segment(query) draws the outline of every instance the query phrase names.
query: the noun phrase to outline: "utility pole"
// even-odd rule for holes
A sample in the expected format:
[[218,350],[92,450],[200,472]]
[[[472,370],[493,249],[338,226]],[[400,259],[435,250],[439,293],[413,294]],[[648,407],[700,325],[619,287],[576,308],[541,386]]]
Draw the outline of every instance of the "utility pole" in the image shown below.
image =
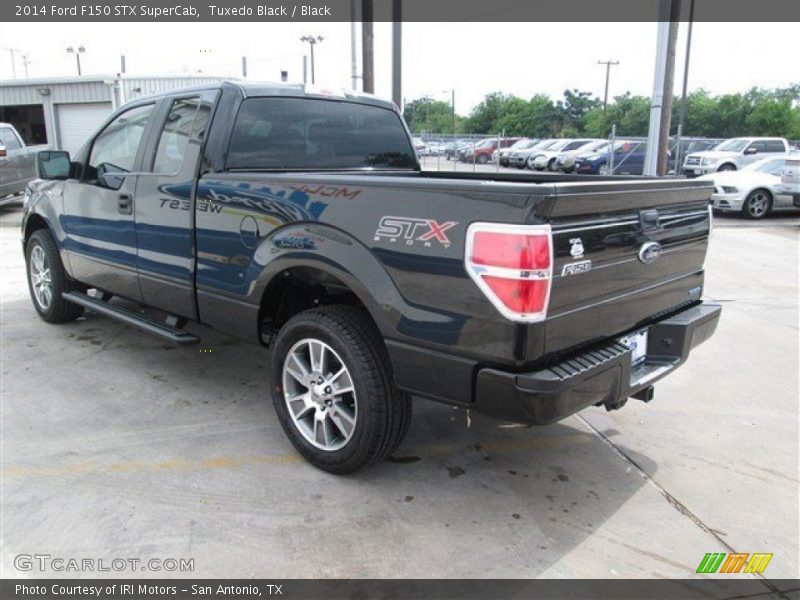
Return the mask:
[[681,0],[670,0],[669,25],[662,107],[660,122],[660,128],[657,169],[657,175],[665,175],[668,170],[668,156],[673,100],[674,77],[675,71],[675,58],[681,6]]
[[120,65],[121,69],[120,73],[124,75],[126,72],[126,59],[125,55],[121,55],[120,58]]
[[374,55],[373,42],[373,0],[362,0],[362,67],[363,91],[370,94],[374,93],[374,64],[373,59]]
[[685,134],[685,124],[687,113],[687,100],[688,78],[692,37],[695,0],[690,0],[689,16],[685,56],[683,79],[682,95],[679,125],[682,133]]
[[300,38],[301,42],[305,42],[309,43],[310,47],[311,67],[311,82],[313,86],[315,83],[315,61],[314,48],[316,44],[321,42],[325,39],[320,35],[314,36],[305,35]]
[[606,61],[598,61],[598,64],[606,66],[605,91],[604,96],[603,108],[604,114],[607,110],[608,97],[610,74],[610,67],[612,66],[619,65],[619,61],[614,61],[608,60]]
[[644,165],[644,174],[654,176],[666,173],[668,138],[672,100],[672,91],[674,76],[675,44],[677,36],[677,27],[680,10],[680,0],[660,0],[654,80],[651,100],[647,150]]
[[30,56],[30,53],[26,52],[22,54],[22,59],[26,80],[29,76],[28,66],[31,64]]
[[247,79],[247,59],[246,55],[241,57],[242,75],[243,79]]
[[392,28],[393,32],[392,39],[393,44],[392,57],[392,97],[395,104],[399,107],[402,101],[402,4],[402,0],[393,0],[392,7],[392,15],[393,21]]
[[357,59],[356,38],[356,4],[355,0],[350,0],[350,15],[351,59],[351,82],[353,91],[358,89]]

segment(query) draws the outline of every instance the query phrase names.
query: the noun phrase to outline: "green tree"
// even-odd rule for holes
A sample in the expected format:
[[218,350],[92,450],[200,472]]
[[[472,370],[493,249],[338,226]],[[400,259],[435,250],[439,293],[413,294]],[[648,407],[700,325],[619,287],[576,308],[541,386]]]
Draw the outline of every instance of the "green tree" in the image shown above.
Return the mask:
[[745,120],[746,129],[752,135],[775,136],[785,136],[792,137],[797,128],[798,111],[792,107],[792,102],[788,99],[780,99],[774,97],[763,99],[755,105]]
[[600,105],[587,111],[583,120],[583,131],[591,137],[606,138],[611,132],[612,127],[615,123],[617,136],[642,136],[647,134],[649,122],[650,104],[649,99],[642,96],[634,96],[629,93],[615,97],[614,102],[609,104],[605,114]]
[[509,112],[510,107],[513,107],[517,98],[511,95],[498,92],[494,92],[487,95],[482,102],[477,105],[466,120],[465,127],[468,132],[484,134],[497,132],[497,125],[500,118]]
[[583,128],[585,115],[590,111],[599,107],[601,103],[599,99],[593,98],[591,93],[575,89],[569,90],[563,91],[563,99],[557,103],[557,107],[561,121],[559,129],[569,128],[577,132]]
[[[453,132],[453,117],[451,104],[443,101],[434,100],[429,97],[423,97],[406,103],[403,112],[404,118],[412,132],[417,133],[424,132],[449,134]],[[462,119],[457,114],[456,119],[456,130],[459,131],[459,124]]]

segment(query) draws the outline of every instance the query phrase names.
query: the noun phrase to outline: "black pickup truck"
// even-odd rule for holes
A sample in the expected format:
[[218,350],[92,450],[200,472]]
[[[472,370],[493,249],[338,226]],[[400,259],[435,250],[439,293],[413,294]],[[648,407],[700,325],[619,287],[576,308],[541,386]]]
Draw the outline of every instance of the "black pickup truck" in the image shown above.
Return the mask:
[[[86,309],[121,320],[182,345],[200,340],[183,326],[194,321],[270,347],[271,394],[281,425],[298,451],[316,466],[337,473],[349,472],[387,456],[400,444],[410,424],[412,395],[437,400],[516,422],[548,424],[593,405],[616,410],[630,397],[651,400],[654,382],[678,367],[716,328],[721,307],[702,301],[704,263],[711,224],[709,184],[693,181],[554,175],[421,172],[407,129],[394,105],[365,95],[320,93],[300,86],[225,83],[137,100],[116,111],[74,158],[63,152],[41,152],[37,158],[38,175],[23,219],[22,238],[33,305],[43,319],[57,324],[76,319]],[[144,312],[131,309],[131,302],[155,309]]]

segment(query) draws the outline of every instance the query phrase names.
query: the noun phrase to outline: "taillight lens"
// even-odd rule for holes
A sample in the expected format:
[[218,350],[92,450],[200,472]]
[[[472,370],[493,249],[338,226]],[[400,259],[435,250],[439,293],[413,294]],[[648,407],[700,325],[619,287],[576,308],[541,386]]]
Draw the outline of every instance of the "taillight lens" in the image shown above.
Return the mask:
[[470,276],[493,304],[505,317],[516,321],[535,322],[546,319],[552,276],[552,237],[549,225],[521,226],[486,223],[475,223],[468,228],[465,264]]

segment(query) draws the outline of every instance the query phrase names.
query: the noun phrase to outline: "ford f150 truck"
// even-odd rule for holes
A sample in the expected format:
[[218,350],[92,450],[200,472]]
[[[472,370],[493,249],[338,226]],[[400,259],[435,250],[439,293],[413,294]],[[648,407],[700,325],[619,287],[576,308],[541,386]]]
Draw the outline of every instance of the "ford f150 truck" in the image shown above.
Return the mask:
[[[703,301],[703,269],[711,223],[709,199],[713,187],[707,182],[540,175],[421,172],[408,130],[394,104],[358,94],[327,94],[297,85],[222,84],[135,100],[116,111],[73,158],[63,151],[38,154],[39,177],[23,217],[22,239],[33,306],[43,319],[56,324],[76,319],[87,308],[181,344],[198,342],[191,320],[269,347],[271,395],[280,423],[297,450],[316,466],[338,474],[352,471],[393,453],[409,428],[412,395],[437,400],[516,422],[549,424],[592,405],[618,409],[631,397],[650,401],[654,383],[685,362],[691,350],[714,333],[721,307]],[[153,308],[144,315],[125,300]]]

